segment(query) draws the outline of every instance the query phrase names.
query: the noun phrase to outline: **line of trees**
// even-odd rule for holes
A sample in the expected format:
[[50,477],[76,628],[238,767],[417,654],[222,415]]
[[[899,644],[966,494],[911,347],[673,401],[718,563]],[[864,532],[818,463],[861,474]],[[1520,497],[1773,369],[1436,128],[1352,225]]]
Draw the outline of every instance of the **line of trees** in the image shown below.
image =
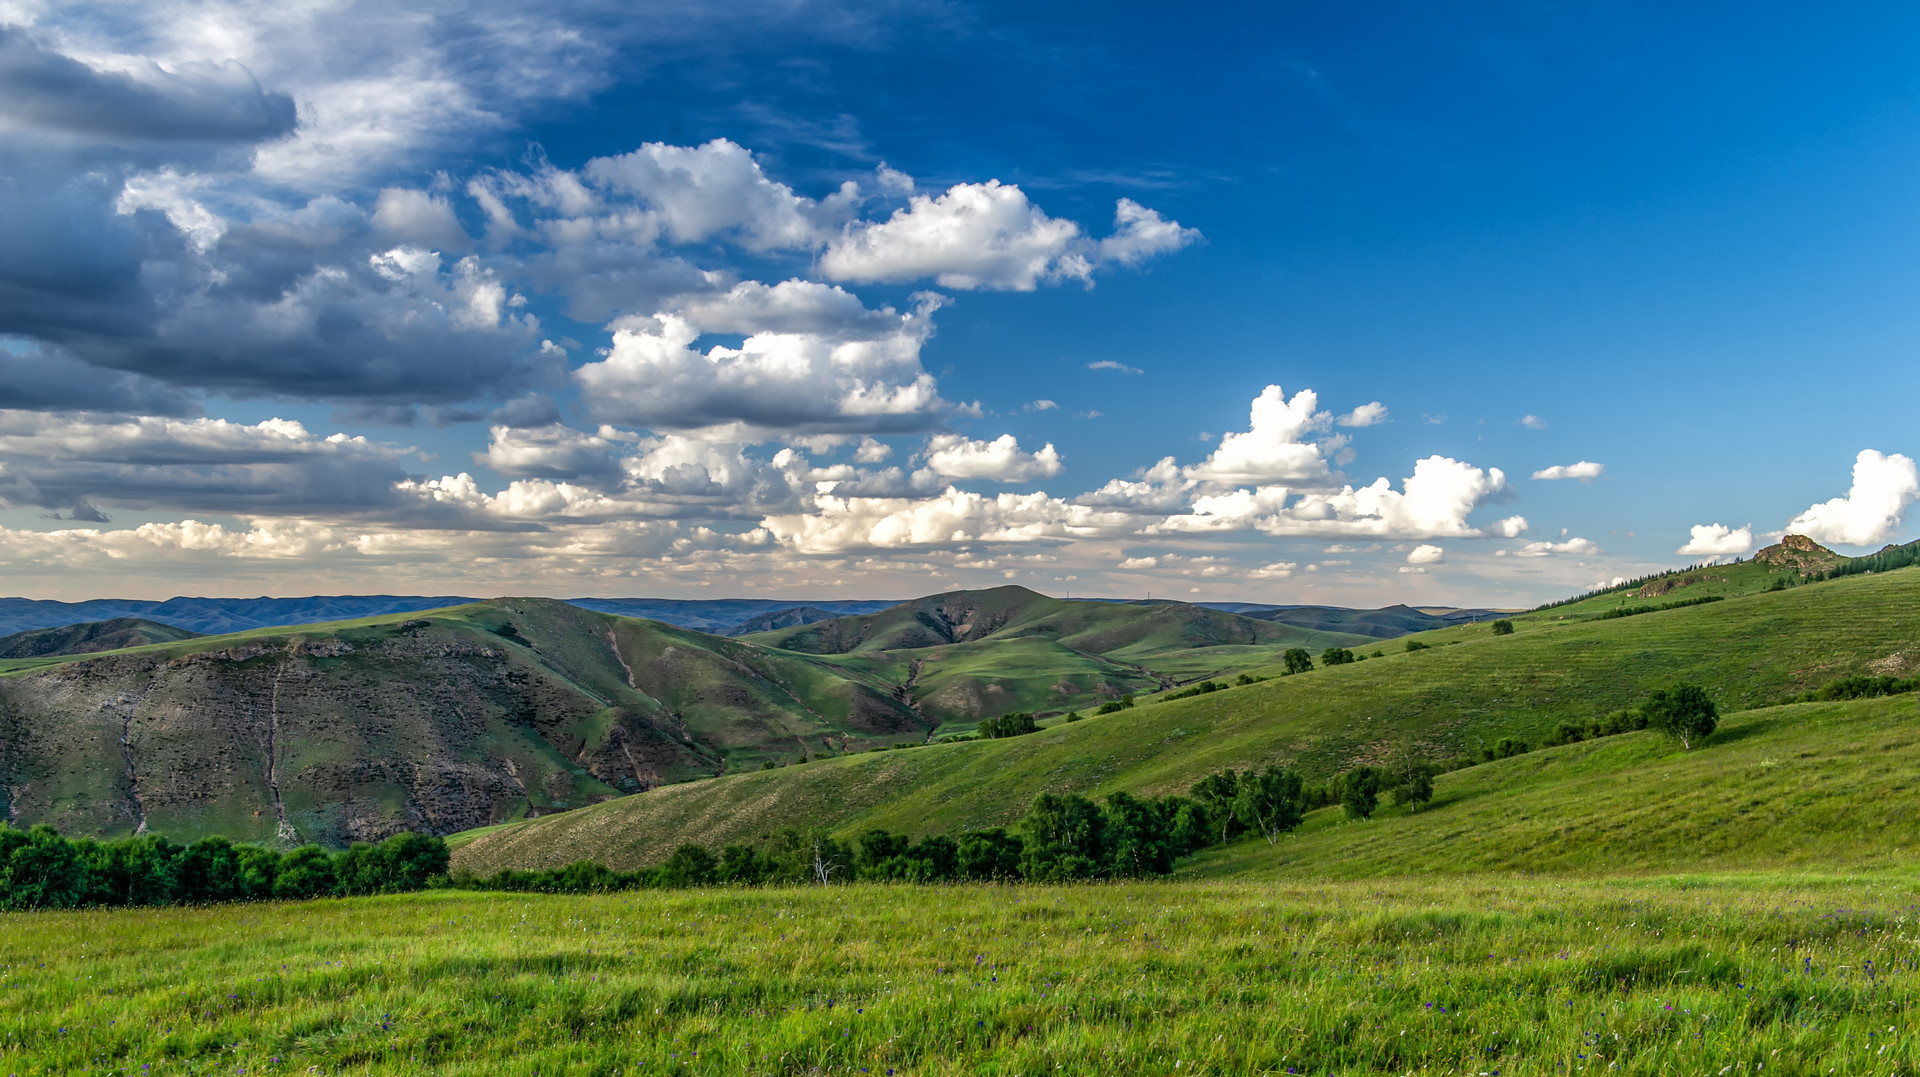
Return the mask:
[[1012,712],[981,721],[977,727],[978,736],[987,739],[999,739],[1032,733],[1038,730],[1034,715],[1028,712]]
[[1817,702],[1840,701],[1906,693],[1920,689],[1920,678],[1903,679],[1890,676],[1852,676],[1832,682],[1817,689],[1794,697],[1790,702]]
[[25,909],[183,905],[271,898],[300,899],[324,896],[352,896],[420,890],[448,872],[449,851],[444,839],[411,833],[398,834],[378,844],[356,843],[337,853],[310,844],[285,851],[208,836],[185,846],[156,835],[117,840],[69,839],[44,824],[24,830],[0,823],[0,908]]
[[1271,843],[1298,825],[1309,805],[1306,783],[1292,769],[1272,766],[1254,772],[1221,771],[1197,782],[1186,796],[1145,798],[1117,792],[1097,802],[1076,794],[1040,794],[1015,826],[917,839],[879,829],[869,830],[844,843],[827,834],[784,828],[760,844],[736,843],[716,851],[698,844],[681,844],[660,865],[632,872],[617,872],[587,861],[544,871],[505,871],[486,877],[456,872],[452,886],[480,890],[590,892],[637,888],[890,881],[1019,881],[1050,882],[1153,877],[1169,874],[1177,861],[1209,847],[1257,833]]
[[1724,596],[1710,595],[1657,604],[1648,604],[1633,606],[1622,606],[1609,609],[1593,617],[1593,620],[1614,619],[1718,602],[1724,600]]
[[[1283,675],[1292,675],[1307,672],[1315,668],[1313,655],[1304,648],[1295,647],[1282,652]],[[1320,666],[1327,667],[1349,664],[1364,658],[1350,649],[1342,647],[1330,647],[1323,650],[1319,657]]]

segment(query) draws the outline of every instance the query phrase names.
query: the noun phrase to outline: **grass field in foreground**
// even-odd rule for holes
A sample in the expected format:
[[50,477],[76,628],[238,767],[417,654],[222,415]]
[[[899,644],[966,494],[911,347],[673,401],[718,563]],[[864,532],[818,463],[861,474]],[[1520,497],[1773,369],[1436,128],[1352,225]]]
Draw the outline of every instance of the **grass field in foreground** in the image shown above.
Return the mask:
[[1488,876],[1312,884],[1174,883],[1067,888],[899,887],[632,893],[593,897],[440,893],[293,904],[0,916],[0,1073],[792,1074],[1401,1074],[1910,1073],[1920,1062],[1915,931],[1920,879],[1891,871],[1865,876],[1683,877],[1606,882]]

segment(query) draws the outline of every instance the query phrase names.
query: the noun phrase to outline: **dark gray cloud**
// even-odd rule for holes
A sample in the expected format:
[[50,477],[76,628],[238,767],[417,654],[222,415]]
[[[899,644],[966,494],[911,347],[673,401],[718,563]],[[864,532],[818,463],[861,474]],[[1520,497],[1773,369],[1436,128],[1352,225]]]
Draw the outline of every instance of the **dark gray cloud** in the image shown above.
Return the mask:
[[201,409],[196,397],[156,380],[129,373],[97,370],[73,359],[29,351],[21,355],[0,346],[0,404],[10,408],[43,411],[80,411],[117,412],[166,416],[197,415]]
[[286,135],[296,127],[296,106],[290,94],[264,91],[251,72],[237,62],[188,62],[167,70],[148,61],[133,72],[101,71],[37,44],[21,31],[0,26],[0,116],[10,122],[97,140],[130,141],[257,142]]

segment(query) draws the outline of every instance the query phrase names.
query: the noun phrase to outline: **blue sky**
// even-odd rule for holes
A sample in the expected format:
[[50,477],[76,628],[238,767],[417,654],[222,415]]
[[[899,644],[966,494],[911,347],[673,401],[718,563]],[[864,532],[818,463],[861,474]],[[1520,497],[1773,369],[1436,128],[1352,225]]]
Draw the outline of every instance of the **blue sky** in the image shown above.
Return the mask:
[[55,4],[4,0],[0,19],[0,564],[10,593],[42,597],[351,592],[895,597],[1013,581],[1055,593],[1285,602],[1526,605],[1657,568],[1746,553],[1791,527],[1851,553],[1913,538],[1916,265],[1920,14],[1904,7],[1593,5],[1272,5],[1184,10],[1109,4],[414,5]]

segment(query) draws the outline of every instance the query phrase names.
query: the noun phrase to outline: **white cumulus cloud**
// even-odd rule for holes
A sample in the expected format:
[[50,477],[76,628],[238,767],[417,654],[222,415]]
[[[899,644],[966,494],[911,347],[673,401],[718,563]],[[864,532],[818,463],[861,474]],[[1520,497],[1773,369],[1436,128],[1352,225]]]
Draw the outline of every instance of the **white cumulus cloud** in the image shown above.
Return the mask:
[[1862,450],[1857,456],[1853,471],[1853,483],[1847,496],[1811,506],[1788,523],[1787,531],[1802,534],[1821,542],[1860,546],[1885,543],[1901,528],[1905,512],[1920,496],[1920,479],[1914,460],[1902,454],[1885,455],[1875,450]]
[[1597,544],[1585,538],[1575,537],[1558,543],[1550,541],[1538,541],[1526,544],[1517,551],[1519,557],[1546,557],[1560,555],[1594,555],[1603,552]]
[[952,488],[926,499],[817,496],[813,513],[769,515],[761,526],[781,542],[803,553],[824,554],[871,548],[881,549],[975,543],[1019,543],[1119,533],[1127,527],[1127,516],[1074,505],[1042,493],[1024,494],[1003,493],[994,498]]
[[1019,187],[992,180],[985,183],[960,183],[937,197],[918,195],[886,221],[854,224],[829,245],[819,264],[830,279],[895,282],[934,278],[943,286],[963,290],[986,289],[1031,291],[1042,281],[1069,277],[1085,280],[1091,276],[1091,263],[1074,252],[1082,233],[1073,221],[1048,217]]
[[1359,406],[1337,420],[1339,425],[1358,428],[1371,426],[1385,421],[1388,415],[1388,408],[1376,400]]
[[1754,541],[1751,526],[1746,526],[1736,529],[1717,523],[1691,526],[1691,539],[1675,551],[1679,554],[1705,556],[1735,556],[1743,554],[1752,549]]
[[820,258],[821,271],[834,280],[900,282],[934,278],[941,286],[961,290],[1033,290],[1040,284],[1069,279],[1090,283],[1096,265],[1105,261],[1131,265],[1189,244],[1200,236],[1125,198],[1117,204],[1114,234],[1097,243],[1086,238],[1077,222],[1047,216],[1018,186],[990,180],[985,183],[959,183],[938,196],[916,195],[884,222],[853,221],[845,225]]
[[1408,564],[1429,564],[1441,562],[1444,557],[1444,551],[1440,546],[1429,544],[1421,544],[1414,547],[1407,555],[1406,560]]
[[1571,479],[1589,481],[1604,474],[1604,465],[1584,460],[1568,465],[1556,465],[1534,471],[1532,478],[1536,480],[1562,480]]
[[1223,435],[1217,450],[1205,461],[1183,472],[1190,481],[1239,484],[1310,483],[1325,480],[1330,472],[1319,446],[1301,440],[1309,433],[1325,430],[1332,417],[1317,408],[1317,395],[1311,390],[1299,390],[1289,401],[1279,385],[1268,385],[1250,406],[1250,430]]
[[[1188,514],[1169,517],[1160,525],[1167,530],[1198,531],[1253,529],[1276,535],[1329,538],[1350,536],[1413,539],[1480,536],[1486,533],[1466,521],[1472,511],[1506,494],[1505,474],[1498,468],[1481,469],[1465,462],[1435,455],[1416,462],[1413,473],[1397,491],[1385,476],[1362,488],[1347,486],[1337,491],[1309,491],[1296,497],[1288,487],[1270,486],[1195,497]],[[1493,533],[1505,533],[1507,521],[1492,526]]]
[[[867,433],[924,429],[949,408],[919,361],[937,301],[926,299],[912,312],[902,315],[889,308],[868,311],[855,297],[837,287],[795,280],[772,286],[745,281],[724,296],[705,300],[680,311],[618,321],[607,356],[576,371],[592,416],[602,421],[683,430],[739,424],[747,430],[801,433]],[[702,351],[695,344],[708,331],[747,334],[738,348],[716,344]]]
[[1185,228],[1128,198],[1120,198],[1116,205],[1114,233],[1100,242],[1099,250],[1103,259],[1131,266],[1155,256],[1176,251],[1198,240],[1201,234],[1197,229]]
[[1060,458],[1052,443],[1033,453],[1022,452],[1014,435],[1007,434],[990,441],[975,441],[960,435],[937,435],[930,439],[925,455],[927,470],[938,476],[961,479],[988,479],[1003,482],[1021,482],[1058,475],[1063,467]]

